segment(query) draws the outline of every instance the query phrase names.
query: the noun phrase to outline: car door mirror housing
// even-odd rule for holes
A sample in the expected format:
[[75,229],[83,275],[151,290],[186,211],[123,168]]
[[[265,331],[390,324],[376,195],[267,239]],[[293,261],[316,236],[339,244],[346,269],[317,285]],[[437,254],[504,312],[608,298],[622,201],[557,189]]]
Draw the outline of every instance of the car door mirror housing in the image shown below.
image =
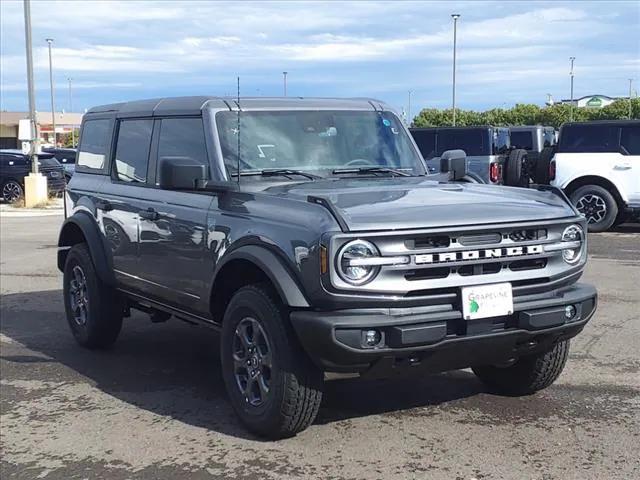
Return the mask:
[[196,190],[219,191],[226,191],[238,189],[236,182],[220,181],[212,181],[208,177],[207,165],[191,157],[185,156],[167,156],[159,158],[158,177],[158,186],[163,189],[172,190]]
[[158,177],[158,184],[162,189],[181,190],[194,190],[201,189],[206,183],[208,178],[206,165],[190,157],[184,156],[168,156],[159,158]]
[[450,180],[457,181],[465,177],[467,173],[466,162],[466,154],[463,150],[458,149],[454,150],[448,150],[442,153],[440,160],[440,169],[441,173],[449,173]]

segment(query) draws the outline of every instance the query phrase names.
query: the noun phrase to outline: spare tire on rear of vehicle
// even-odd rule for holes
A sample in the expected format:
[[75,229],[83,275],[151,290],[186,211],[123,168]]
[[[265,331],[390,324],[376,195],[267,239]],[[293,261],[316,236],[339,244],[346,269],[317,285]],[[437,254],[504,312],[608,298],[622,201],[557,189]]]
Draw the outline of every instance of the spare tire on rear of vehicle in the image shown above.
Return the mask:
[[528,184],[528,178],[524,178],[523,171],[523,165],[527,158],[527,154],[526,150],[520,149],[516,149],[511,151],[507,160],[504,181],[505,185],[513,186],[526,187]]
[[549,166],[552,159],[555,153],[555,147],[548,146],[543,149],[538,158],[536,162],[535,168],[535,172],[533,180],[535,184],[545,185],[550,183],[549,172]]

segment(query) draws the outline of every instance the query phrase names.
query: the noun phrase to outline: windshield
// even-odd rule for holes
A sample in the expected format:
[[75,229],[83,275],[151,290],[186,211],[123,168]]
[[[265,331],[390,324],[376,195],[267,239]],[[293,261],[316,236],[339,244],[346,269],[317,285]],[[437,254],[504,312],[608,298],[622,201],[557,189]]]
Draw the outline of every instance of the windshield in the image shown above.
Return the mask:
[[[367,169],[374,167],[400,170],[411,175],[423,175],[425,171],[418,154],[397,117],[389,112],[343,111],[268,111],[264,112],[240,112],[240,172],[271,170],[297,170],[325,175],[340,173],[336,169]],[[238,116],[236,112],[220,112],[215,116],[225,165],[229,173],[234,174],[238,168]]]

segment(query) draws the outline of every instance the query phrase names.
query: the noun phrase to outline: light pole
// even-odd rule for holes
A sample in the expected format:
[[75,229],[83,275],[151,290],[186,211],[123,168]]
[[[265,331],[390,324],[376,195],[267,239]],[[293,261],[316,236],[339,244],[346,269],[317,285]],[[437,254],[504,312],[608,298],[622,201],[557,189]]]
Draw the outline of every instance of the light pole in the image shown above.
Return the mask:
[[284,95],[286,98],[287,94],[287,76],[288,72],[287,71],[283,71],[283,87]]
[[632,85],[633,79],[630,78],[629,81],[629,111],[628,116],[630,120],[632,117]]
[[574,70],[573,72],[575,57],[571,56],[570,59],[570,107],[571,105],[570,112],[570,121],[573,121],[573,117],[574,103],[573,99],[574,97]]
[[30,133],[31,139],[30,154],[32,161],[32,172],[38,175],[38,162],[36,157],[38,150],[38,132],[36,115],[35,96],[33,69],[32,43],[31,32],[30,4],[29,0],[24,0],[25,43],[26,45],[27,67],[28,95],[30,123],[31,125]]
[[456,54],[457,32],[457,21],[461,15],[459,14],[452,14],[451,17],[453,18],[454,24],[453,50],[453,82],[452,99],[453,121],[453,126],[457,125],[456,124]]
[[54,39],[50,38],[45,39],[48,44],[49,64],[51,99],[52,124],[53,132],[53,140],[54,148],[57,147],[56,134],[55,108],[54,93],[54,88],[52,62],[52,46]]
[[[72,108],[73,108],[72,103],[72,78],[68,77],[68,85],[69,107],[69,112],[71,116],[73,111]],[[75,147],[75,126],[72,122],[72,129],[71,127],[72,133],[72,148]]]
[[408,90],[408,102],[407,121],[407,125],[410,126],[411,126],[412,121],[411,114],[411,100],[412,90]]

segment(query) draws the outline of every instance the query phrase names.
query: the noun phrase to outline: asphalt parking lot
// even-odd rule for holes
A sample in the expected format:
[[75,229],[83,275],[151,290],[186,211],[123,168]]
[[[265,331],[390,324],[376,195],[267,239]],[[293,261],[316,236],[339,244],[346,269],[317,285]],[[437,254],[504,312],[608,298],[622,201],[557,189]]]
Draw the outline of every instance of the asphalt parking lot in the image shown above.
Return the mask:
[[153,325],[140,313],[127,320],[119,340],[111,351],[89,352],[78,347],[69,333],[63,313],[60,275],[55,266],[56,240],[62,216],[14,217],[0,215],[1,307],[0,365],[1,389],[1,479],[143,478],[246,479],[320,478],[325,479],[590,479],[639,478],[640,466],[640,227],[627,225],[614,232],[590,236],[590,261],[584,279],[597,285],[600,296],[599,311],[581,335],[573,341],[569,364],[555,386],[526,398],[506,398],[488,394],[469,371],[461,371],[427,377],[384,380],[337,379],[327,382],[325,400],[316,423],[297,437],[279,442],[264,442],[246,433],[236,420],[227,401],[220,374],[216,333],[174,321]]

